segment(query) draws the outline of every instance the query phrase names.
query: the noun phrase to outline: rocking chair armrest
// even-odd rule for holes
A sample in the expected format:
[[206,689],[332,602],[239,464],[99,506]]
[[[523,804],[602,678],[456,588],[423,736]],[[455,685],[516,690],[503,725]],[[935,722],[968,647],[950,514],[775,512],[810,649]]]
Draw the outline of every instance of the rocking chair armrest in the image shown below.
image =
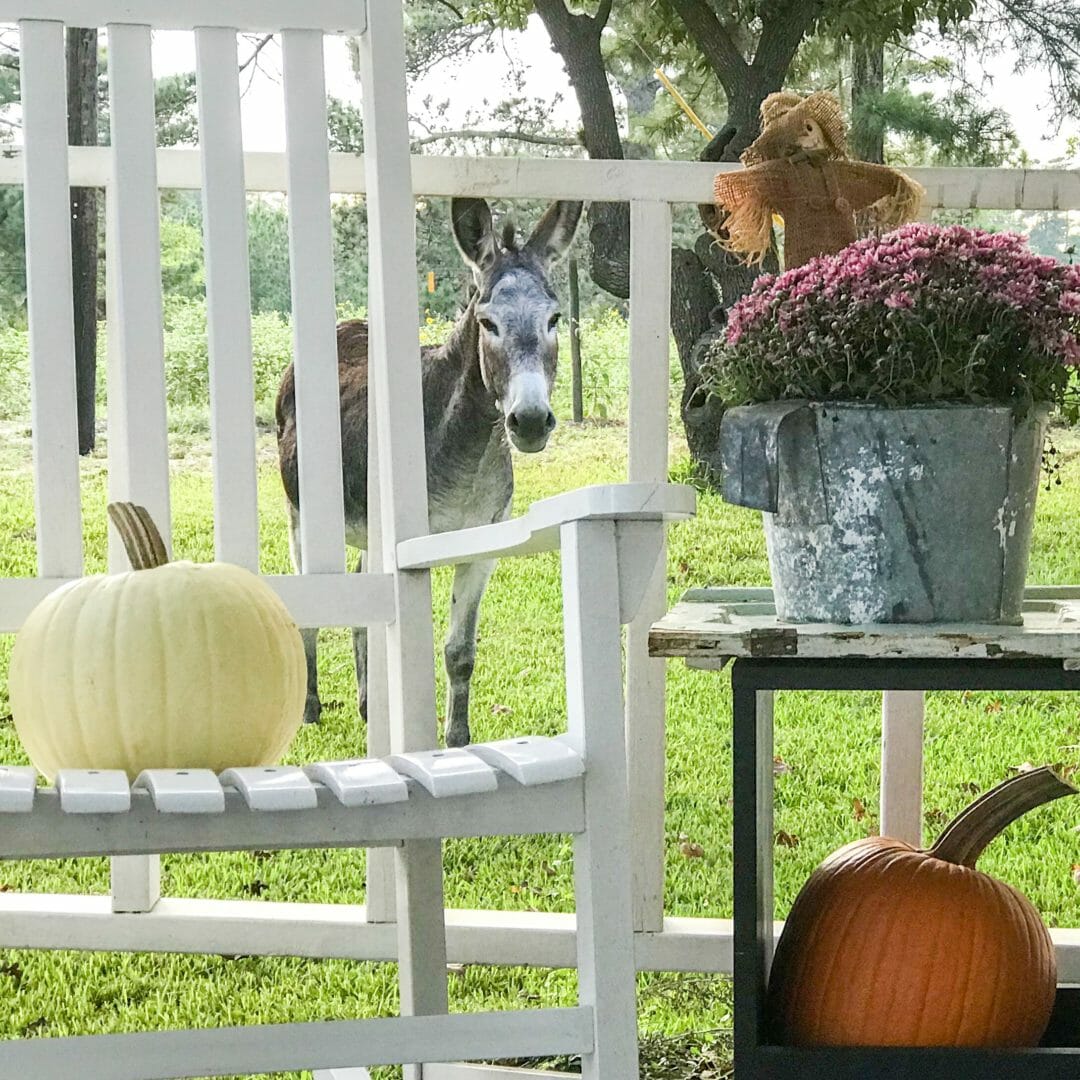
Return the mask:
[[397,545],[398,569],[412,570],[556,550],[560,547],[561,525],[587,520],[658,521],[680,520],[693,516],[696,508],[696,493],[692,486],[636,482],[584,487],[541,500],[531,505],[524,515],[488,525],[413,538]]

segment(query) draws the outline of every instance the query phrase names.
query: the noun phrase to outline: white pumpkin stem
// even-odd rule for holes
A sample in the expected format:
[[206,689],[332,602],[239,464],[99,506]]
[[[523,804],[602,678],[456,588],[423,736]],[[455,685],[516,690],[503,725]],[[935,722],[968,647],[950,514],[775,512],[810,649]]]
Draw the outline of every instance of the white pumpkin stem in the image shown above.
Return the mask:
[[972,868],[986,847],[1010,824],[1028,812],[1057,798],[1078,793],[1078,789],[1060,778],[1048,765],[1012,777],[986,792],[972,803],[948,824],[930,850],[930,854],[944,861]]
[[159,531],[145,507],[129,502],[114,502],[107,505],[107,513],[123,542],[133,570],[152,569],[170,562],[167,550]]

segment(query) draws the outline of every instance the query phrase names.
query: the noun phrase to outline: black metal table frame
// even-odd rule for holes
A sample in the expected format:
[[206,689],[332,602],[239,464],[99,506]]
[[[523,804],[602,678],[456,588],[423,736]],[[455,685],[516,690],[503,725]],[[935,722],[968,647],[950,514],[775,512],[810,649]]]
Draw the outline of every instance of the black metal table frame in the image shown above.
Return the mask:
[[1000,1080],[1078,1080],[1080,1076],[1080,988],[1059,987],[1057,1006],[1044,1046],[1033,1050],[977,1050],[946,1048],[798,1048],[769,1044],[766,1021],[765,993],[773,943],[773,691],[912,690],[1080,691],[1080,671],[1065,670],[1061,660],[800,659],[779,657],[774,659],[736,659],[733,665],[734,956],[734,1027],[736,1080]]

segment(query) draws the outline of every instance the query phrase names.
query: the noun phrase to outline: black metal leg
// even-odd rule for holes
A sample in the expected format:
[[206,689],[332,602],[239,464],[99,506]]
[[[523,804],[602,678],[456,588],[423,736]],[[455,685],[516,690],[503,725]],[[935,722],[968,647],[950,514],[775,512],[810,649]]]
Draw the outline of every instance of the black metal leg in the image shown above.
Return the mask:
[[755,1048],[767,1041],[766,986],[773,944],[773,692],[742,685],[737,661],[732,672],[733,690],[734,937],[734,963],[735,995],[734,1035],[736,1063],[752,1061]]

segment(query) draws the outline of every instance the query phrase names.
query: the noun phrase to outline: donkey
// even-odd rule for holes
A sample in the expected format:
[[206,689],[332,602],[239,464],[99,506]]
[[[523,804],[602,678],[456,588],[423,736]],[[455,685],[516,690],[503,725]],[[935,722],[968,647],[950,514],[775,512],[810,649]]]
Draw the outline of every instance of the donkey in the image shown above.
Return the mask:
[[[475,281],[471,296],[444,346],[422,348],[422,383],[430,530],[435,533],[502,521],[509,515],[514,485],[510,445],[527,454],[543,450],[556,423],[549,401],[557,367],[559,306],[548,273],[569,248],[579,223],[583,203],[562,201],[551,204],[524,245],[517,241],[512,223],[496,237],[488,204],[483,199],[459,198],[451,202],[452,229],[457,246]],[[367,507],[367,325],[359,320],[340,323],[337,331],[346,529],[350,545],[366,549]],[[478,607],[495,561],[455,566],[449,634],[443,651],[448,680],[446,744],[453,747],[469,743],[469,685],[475,662]],[[294,381],[291,364],[283,376],[276,403],[279,467],[289,506],[290,549],[295,570],[301,572]],[[317,684],[316,629],[303,630],[307,667],[306,723],[318,722],[321,710]],[[360,712],[367,719],[366,629],[354,628],[353,640]]]

